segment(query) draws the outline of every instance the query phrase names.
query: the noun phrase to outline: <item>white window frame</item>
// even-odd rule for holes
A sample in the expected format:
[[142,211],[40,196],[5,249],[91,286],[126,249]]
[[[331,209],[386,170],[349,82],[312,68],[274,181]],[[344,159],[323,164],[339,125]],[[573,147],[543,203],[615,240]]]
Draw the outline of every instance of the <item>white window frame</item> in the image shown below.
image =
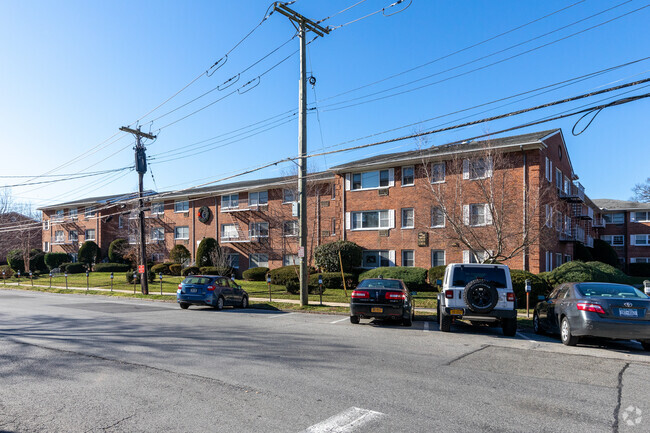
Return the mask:
[[553,208],[551,205],[547,204],[545,206],[545,212],[546,218],[545,225],[550,228],[552,228]]
[[[68,240],[72,242],[77,242],[78,240],[78,234],[77,230],[69,230],[68,235]],[[74,232],[74,237],[73,235]]]
[[189,200],[179,200],[174,202],[174,213],[188,213],[189,211]]
[[[486,179],[491,177],[493,172],[493,165],[492,158],[488,156],[489,157],[480,157],[469,159],[463,159],[463,179],[468,180],[477,180]],[[483,161],[485,171],[483,175],[477,175],[475,168],[478,161]]]
[[[235,239],[239,238],[239,233],[238,228],[236,223],[226,223],[220,225],[220,235],[221,239]],[[228,234],[227,236],[225,235]]]
[[561,253],[556,253],[555,255],[555,259],[556,267],[562,266],[560,265],[563,264],[563,254]]
[[[431,267],[439,266],[443,266],[446,265],[446,254],[445,250],[436,249],[432,249],[431,252]],[[434,256],[438,253],[442,253],[442,264],[435,264],[434,260]]]
[[[297,201],[296,198],[297,193],[295,190],[288,188],[284,188],[283,191],[283,199],[282,203],[285,204],[293,203],[293,202]],[[290,200],[286,199],[290,198]]]
[[87,219],[92,218],[96,216],[96,211],[94,207],[90,206],[84,209],[84,217]]
[[[394,213],[395,213],[393,209],[389,209],[385,210],[361,211],[353,212],[349,212],[351,221],[350,229],[354,231],[373,230],[381,230],[394,228]],[[372,213],[377,213],[378,225],[377,227],[355,227],[357,219],[363,224],[363,215]]]
[[[268,189],[263,191],[248,192],[248,205],[249,207],[253,206],[268,205]],[[255,200],[252,199],[255,197]]]
[[221,209],[222,211],[230,209],[235,209],[239,208],[239,195],[238,193],[235,193],[231,194],[226,194],[221,196]]
[[118,228],[123,228],[123,217],[120,213],[120,215],[118,215]]
[[[395,250],[364,250],[362,253],[362,268],[367,269],[372,269],[380,267],[384,267],[383,264],[386,266],[391,267],[395,266]],[[367,263],[367,257],[374,256],[377,261],[377,266],[365,266]]]
[[[351,175],[350,190],[353,191],[370,190],[388,188],[394,186],[394,171],[393,167],[388,169],[374,170],[370,171],[353,173]],[[377,186],[370,186],[364,187],[364,177],[366,182],[369,182],[376,172],[377,179]],[[360,187],[355,188],[355,176],[359,176],[359,181]],[[382,176],[385,172],[385,184],[382,184]]]
[[[650,211],[630,211],[630,222],[650,222]],[[645,214],[639,220],[638,216],[639,214]]]
[[[440,162],[438,163],[432,163],[431,166],[431,174],[430,183],[433,184],[437,184],[444,183],[446,179],[446,163],[444,162]],[[441,167],[441,179],[436,180],[436,167]]]
[[151,240],[154,241],[164,241],[165,237],[165,232],[164,227],[152,227],[151,232]]
[[[86,229],[84,232],[84,237],[85,241],[89,241],[92,240],[92,241],[96,240],[96,233],[95,229]],[[90,234],[92,231],[92,237]]]
[[634,258],[630,258],[630,263],[650,263],[650,257],[632,257]]
[[155,202],[151,204],[151,214],[156,215],[164,214],[164,202]]
[[563,180],[564,176],[562,172],[559,168],[556,168],[555,173],[555,181],[556,187],[558,191],[562,191],[563,189]]
[[61,243],[65,242],[65,232],[62,230],[56,230],[54,234],[54,242],[57,243]]
[[43,221],[43,230],[46,231],[50,230],[50,220],[48,219]]
[[249,255],[249,270],[250,268],[259,267],[269,267],[269,257],[267,253],[254,253]]
[[[249,234],[250,238],[269,238],[269,222],[250,222],[249,225]],[[262,229],[265,227],[266,234],[263,234],[264,230]]]
[[[465,224],[466,225],[474,227],[479,227],[491,225],[493,221],[489,207],[489,204],[485,203],[473,203],[475,204],[463,205],[463,216]],[[483,222],[473,223],[472,219],[473,213],[474,215],[473,209],[479,209],[483,207]]]
[[[414,208],[402,208],[401,211],[401,228],[404,229],[414,229],[415,226],[414,221],[415,218],[414,213]],[[405,216],[405,213],[409,212],[409,210],[411,214],[410,221],[410,225],[405,225],[407,224],[409,219],[408,216]]]
[[59,209],[55,211],[54,217],[53,219],[57,221],[63,221],[64,217],[64,209]]
[[[401,169],[401,186],[404,187],[410,187],[415,185],[415,168],[412,164],[411,166],[403,166]],[[412,179],[411,183],[405,183],[405,171],[407,170],[411,170],[411,175]]]
[[[297,220],[288,220],[283,222],[283,236],[286,237],[297,237],[299,234],[299,221]],[[291,230],[287,230],[290,226]]]
[[78,218],[78,209],[76,208],[70,208],[68,211],[69,218],[73,220],[79,219]]
[[623,235],[602,235],[600,239],[606,242],[612,246],[624,246],[625,244],[625,236]]
[[[602,215],[604,220],[607,224],[624,224],[625,222],[625,214],[622,212],[611,212],[609,213],[605,213]],[[615,222],[613,218],[617,215],[621,217],[619,219],[620,221],[619,222]],[[612,221],[608,221],[609,218]]]
[[281,266],[286,266],[299,265],[299,258],[297,254],[284,254],[283,257],[282,261],[283,265]]
[[46,252],[50,252],[50,248],[49,247],[50,245],[48,241],[44,241],[43,244],[43,251]]
[[[630,245],[646,247],[644,246],[650,246],[650,234],[633,234],[635,235],[630,235]],[[643,243],[639,243],[639,239],[643,239]]]
[[[174,229],[174,239],[177,240],[189,240],[189,226],[176,226]],[[186,231],[186,234],[182,233]]]
[[[433,206],[431,209],[431,218],[430,227],[433,228],[444,228],[446,225],[446,217],[443,210],[442,206]],[[442,224],[440,225],[434,225],[435,219],[434,220],[434,215],[438,209],[439,209],[442,216]]]
[[463,250],[463,263],[476,264],[480,264],[485,262],[490,255],[490,252],[486,250],[482,251],[470,250]]
[[[409,249],[405,250],[401,250],[401,266],[406,267],[415,267],[415,250]],[[409,260],[405,258],[405,253],[408,254],[410,253],[412,257],[410,259],[412,263],[411,264],[407,264],[405,263]]]
[[556,225],[556,231],[560,232],[562,230],[563,222],[563,216],[562,212],[558,211],[557,210],[555,219]]

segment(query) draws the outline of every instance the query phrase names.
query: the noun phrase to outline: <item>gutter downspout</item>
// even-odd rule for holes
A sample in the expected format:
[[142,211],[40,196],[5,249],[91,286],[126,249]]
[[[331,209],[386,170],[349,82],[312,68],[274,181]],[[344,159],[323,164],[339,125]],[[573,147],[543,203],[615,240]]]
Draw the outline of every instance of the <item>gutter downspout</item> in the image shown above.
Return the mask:
[[[527,156],[525,151],[521,145],[523,157],[523,222],[523,235],[525,240],[527,233],[527,199],[528,201],[527,192]],[[523,265],[523,269],[527,272],[529,269],[528,263],[527,246],[524,246],[522,255]]]
[[346,240],[346,205],[345,184],[345,178],[343,178],[341,197],[342,207],[341,231],[342,235],[342,240]]

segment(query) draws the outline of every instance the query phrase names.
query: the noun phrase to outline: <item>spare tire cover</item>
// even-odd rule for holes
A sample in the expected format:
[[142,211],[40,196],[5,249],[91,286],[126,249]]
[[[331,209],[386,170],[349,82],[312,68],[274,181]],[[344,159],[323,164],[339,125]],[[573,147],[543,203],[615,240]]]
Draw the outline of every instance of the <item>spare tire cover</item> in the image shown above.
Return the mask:
[[463,299],[470,310],[476,313],[484,314],[492,311],[498,302],[499,297],[497,289],[491,284],[484,280],[477,279],[468,283],[465,287],[463,293]]

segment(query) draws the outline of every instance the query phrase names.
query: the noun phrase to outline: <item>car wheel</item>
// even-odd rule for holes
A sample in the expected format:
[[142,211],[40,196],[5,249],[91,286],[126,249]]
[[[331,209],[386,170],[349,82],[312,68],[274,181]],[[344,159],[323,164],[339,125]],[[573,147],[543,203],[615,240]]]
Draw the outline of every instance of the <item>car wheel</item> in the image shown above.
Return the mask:
[[350,322],[353,324],[359,324],[360,321],[359,316],[353,315],[351,315],[350,318]]
[[567,317],[564,317],[561,322],[560,332],[561,340],[564,345],[570,346],[574,346],[578,343],[579,337],[571,335],[571,329],[569,321]]
[[240,307],[244,309],[248,307],[248,299],[245,295],[243,298],[242,296],[242,300],[240,306]]
[[440,331],[445,332],[450,332],[451,330],[451,325],[453,318],[452,316],[442,314],[440,317],[439,327]]
[[650,340],[643,340],[645,341],[641,341],[642,346],[645,351],[650,351]]
[[190,304],[184,303],[179,303],[181,309],[188,309],[189,305]]
[[517,329],[517,319],[515,318],[505,318],[503,319],[502,320],[502,329],[505,336],[511,337],[516,335]]
[[536,334],[540,335],[544,333],[540,325],[539,318],[538,314],[535,312],[533,316],[533,329],[535,333]]
[[217,299],[215,306],[216,309],[220,311],[221,310],[223,309],[224,305],[224,298],[221,296],[220,295]]
[[402,322],[403,326],[409,327],[412,326],[413,318],[413,312],[411,311],[408,316],[407,318],[403,318]]

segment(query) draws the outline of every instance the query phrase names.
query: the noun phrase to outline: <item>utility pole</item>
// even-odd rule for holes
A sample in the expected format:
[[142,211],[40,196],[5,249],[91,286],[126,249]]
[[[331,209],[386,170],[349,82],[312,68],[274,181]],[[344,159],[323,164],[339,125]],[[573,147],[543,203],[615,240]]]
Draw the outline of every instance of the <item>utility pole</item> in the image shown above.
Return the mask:
[[140,276],[141,289],[141,293],[145,295],[149,295],[148,286],[148,276],[145,233],[144,203],[143,196],[143,176],[147,170],[145,147],[141,144],[141,136],[153,140],[156,136],[146,133],[141,132],[140,127],[136,130],[126,127],[121,127],[120,130],[135,135],[136,139],[135,154],[135,166],[139,176],[139,227],[139,231],[141,260],[141,264],[144,268],[144,273]]
[[307,255],[307,236],[308,232],[307,217],[307,184],[306,180],[307,172],[306,160],[307,148],[307,121],[306,116],[307,112],[306,89],[307,85],[306,70],[306,46],[305,37],[307,31],[311,31],[321,37],[329,33],[329,29],[325,28],[297,13],[283,4],[276,2],[273,10],[289,18],[296,28],[300,39],[300,71],[299,94],[299,132],[298,139],[299,143],[298,176],[299,214],[299,250],[298,254],[300,262],[300,300],[302,306],[308,305],[308,278]]

